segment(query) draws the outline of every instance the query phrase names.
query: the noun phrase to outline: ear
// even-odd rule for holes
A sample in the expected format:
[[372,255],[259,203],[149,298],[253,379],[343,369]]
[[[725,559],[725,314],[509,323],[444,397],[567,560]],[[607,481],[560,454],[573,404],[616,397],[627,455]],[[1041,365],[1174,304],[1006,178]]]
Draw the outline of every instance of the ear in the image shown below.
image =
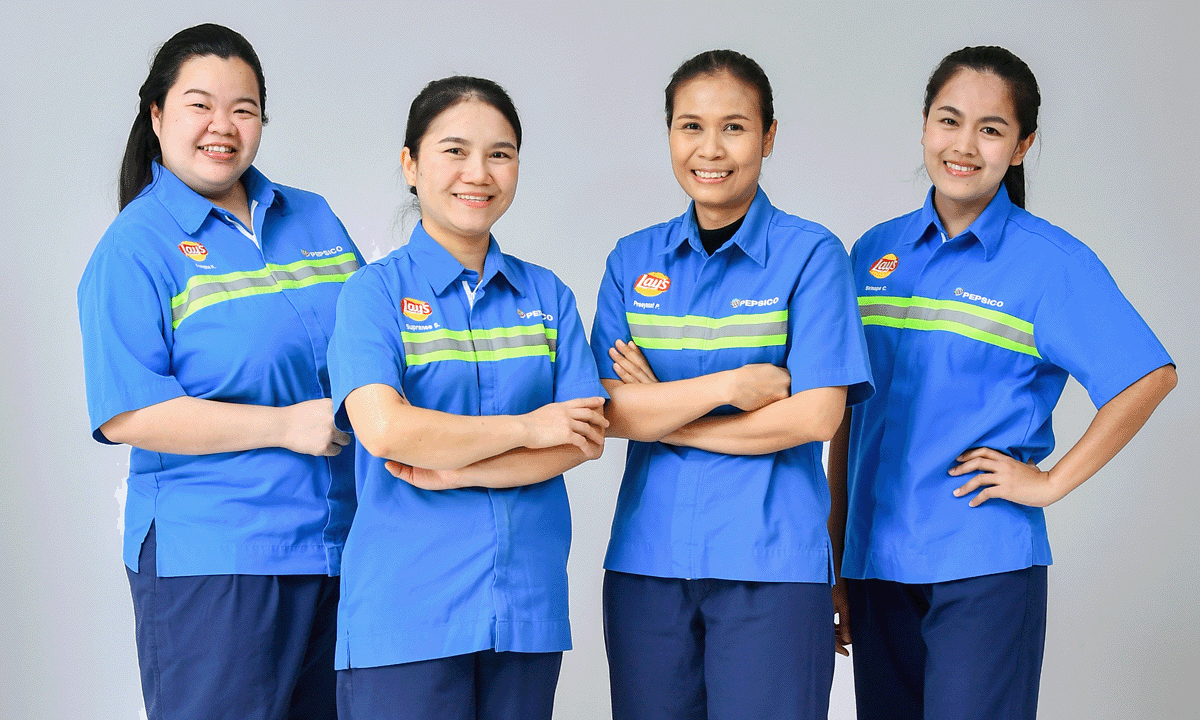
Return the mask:
[[150,116],[152,129],[156,136],[161,140],[161,110],[155,101],[150,108]]
[[1010,165],[1020,165],[1023,161],[1024,157],[1032,145],[1035,138],[1036,133],[1032,133],[1024,139],[1020,141],[1014,152]]
[[773,120],[770,126],[764,134],[763,139],[763,146],[762,155],[764,158],[769,157],[773,150],[773,145],[777,128],[777,120]]
[[409,186],[415,187],[417,176],[417,159],[411,154],[410,150],[407,146],[402,149],[401,158],[401,163],[402,169],[406,182]]
[[921,136],[921,143],[924,147],[924,136],[928,120],[928,116],[926,111],[922,109]]

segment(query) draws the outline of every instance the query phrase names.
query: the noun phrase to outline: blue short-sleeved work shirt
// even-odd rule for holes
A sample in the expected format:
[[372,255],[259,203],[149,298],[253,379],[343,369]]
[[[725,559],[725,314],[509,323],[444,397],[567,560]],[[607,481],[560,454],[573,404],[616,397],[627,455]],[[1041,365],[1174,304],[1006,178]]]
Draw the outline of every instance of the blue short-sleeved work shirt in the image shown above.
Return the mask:
[[[94,438],[107,443],[99,427],[118,414],[184,396],[231,403],[283,406],[330,396],[325,350],[333,328],[336,298],[345,279],[360,265],[361,257],[337,218],[320,196],[272,183],[252,166],[241,177],[251,204],[255,241],[233,216],[189,188],[171,172],[155,162],[152,183],[118,215],[99,242],[77,288],[89,412]],[[354,510],[351,448],[332,458],[305,456],[280,448],[191,456],[131,449],[125,518],[124,561],[135,572],[141,543],[153,521],[157,532],[157,571],[160,576],[224,574],[338,574],[340,550]]]
[[[337,669],[383,666],[481,651],[555,652],[570,649],[566,568],[570,539],[569,509],[563,477],[512,489],[471,488],[441,491],[420,490],[394,477],[360,445],[357,449],[356,476],[359,506],[345,549],[336,658]],[[552,402],[607,395],[600,384],[571,291],[550,271],[503,254],[493,238],[485,260],[482,283],[418,225],[408,244],[357,273],[339,299],[337,328],[329,350],[335,405],[344,411],[343,401],[354,389],[375,383],[391,386],[415,406],[466,416],[527,413]],[[475,289],[473,305],[463,282]]]
[[[680,217],[622,238],[610,255],[600,290],[591,344],[603,378],[618,379],[607,353],[618,339],[637,342],[660,381],[681,380],[758,363],[773,363],[790,371],[792,393],[818,387],[849,386],[848,403],[859,403],[873,392],[862,329],[857,316],[846,253],[839,240],[823,227],[777,210],[760,188],[736,234],[710,257],[702,247],[692,206]],[[788,582],[829,582],[832,578],[831,548],[827,530],[830,497],[821,459],[821,443],[815,442],[767,455],[735,456],[664,444],[630,441],[605,566],[609,570],[663,577]],[[726,406],[715,413],[738,412]]]
[[1002,186],[984,212],[963,232],[948,241],[929,195],[922,209],[874,227],[859,240],[850,255],[878,393],[853,411],[849,465],[849,512],[843,576],[913,583],[941,582],[1052,563],[1043,510],[995,498],[973,509],[969,497],[955,498],[951,492],[971,477],[947,475],[957,456],[971,448],[989,447],[1023,461],[1043,461],[1054,447],[1050,416],[1070,373],[1078,379],[1098,408],[1149,372],[1173,361],[1093,252],[1068,233],[1014,205]]

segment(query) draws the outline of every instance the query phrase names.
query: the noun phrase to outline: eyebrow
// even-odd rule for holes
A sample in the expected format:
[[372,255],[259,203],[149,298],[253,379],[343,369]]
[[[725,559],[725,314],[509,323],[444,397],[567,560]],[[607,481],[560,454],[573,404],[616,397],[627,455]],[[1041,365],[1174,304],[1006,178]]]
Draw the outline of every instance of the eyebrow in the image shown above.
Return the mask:
[[[751,119],[741,114],[731,114],[719,119],[723,121],[733,120],[737,119],[749,121]],[[675,119],[695,119],[697,120],[702,119],[699,115],[691,114],[680,114],[675,116]]]
[[[448,136],[438,141],[438,144],[453,143],[451,144],[471,145],[471,143],[466,139],[454,136]],[[507,148],[515,151],[517,149],[514,143],[506,141],[499,141],[490,146],[493,148]]]
[[[1008,126],[1009,124],[1007,120],[1000,116],[988,116],[986,117],[980,118],[979,122],[984,123],[1002,124]],[[963,118],[963,114],[957,109],[951,106],[942,106],[936,109],[938,110],[947,112],[959,118]]]
[[[199,94],[209,98],[213,97],[212,93],[202,89],[192,88],[183,92],[183,95],[194,94]],[[242,97],[235,100],[233,104],[237,104],[243,102],[250,103],[257,107],[258,103],[257,99],[252,97]]]

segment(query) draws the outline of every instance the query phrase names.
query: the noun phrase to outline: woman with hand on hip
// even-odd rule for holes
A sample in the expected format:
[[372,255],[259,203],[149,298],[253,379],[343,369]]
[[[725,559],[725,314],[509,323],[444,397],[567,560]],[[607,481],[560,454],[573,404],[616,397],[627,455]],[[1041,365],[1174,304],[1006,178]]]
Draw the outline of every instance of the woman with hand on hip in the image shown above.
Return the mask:
[[[831,448],[831,477],[839,487],[848,475],[849,496],[843,575],[848,578],[859,718],[1019,719],[1035,717],[1045,632],[1047,567],[1051,561],[1043,511],[1094,474],[1130,440],[1177,381],[1171,359],[1092,251],[1071,235],[1026,211],[1023,160],[1035,137],[1040,93],[1028,65],[1002,47],[968,47],[948,55],[931,75],[925,94],[922,142],[925,166],[933,184],[923,208],[870,229],[854,246],[851,260],[878,393],[848,414]],[[1077,378],[1100,410],[1084,435],[1050,470],[1037,467],[1052,451],[1051,413],[1070,374]]]
[[605,565],[604,612],[614,718],[824,718],[827,714],[835,645],[830,586],[836,554],[827,531],[830,497],[821,462],[822,442],[831,437],[848,403],[858,403],[871,394],[870,376],[844,248],[827,229],[774,208],[758,185],[763,161],[771,152],[776,132],[770,83],[756,62],[731,50],[704,52],[679,66],[666,90],[666,114],[673,173],[693,202],[682,216],[623,238],[609,256],[591,340],[611,400],[608,406],[609,434],[631,440]]
[[149,719],[333,719],[336,715],[333,652],[340,551],[354,508],[350,438],[334,426],[326,359],[337,294],[362,259],[341,224],[321,197],[274,183],[252,166],[265,122],[265,87],[260,62],[246,38],[227,28],[209,23],[180,31],[160,48],[140,92],[141,102],[119,176],[121,212],[101,239],[84,273],[78,292],[89,408],[95,440],[132,445],[124,527],[124,555],[133,594],[143,691]]
[[511,204],[517,186],[521,125],[511,99],[498,84],[484,79],[456,76],[429,83],[411,104],[402,158],[404,175],[420,205],[421,220],[407,244],[354,276],[339,302],[337,328],[330,350],[335,404],[345,410],[361,445],[356,464],[359,505],[346,547],[337,656],[340,719],[549,719],[563,651],[570,648],[566,572],[571,523],[562,472],[601,454],[604,434],[603,393],[571,291],[550,271],[502,253],[490,230]]

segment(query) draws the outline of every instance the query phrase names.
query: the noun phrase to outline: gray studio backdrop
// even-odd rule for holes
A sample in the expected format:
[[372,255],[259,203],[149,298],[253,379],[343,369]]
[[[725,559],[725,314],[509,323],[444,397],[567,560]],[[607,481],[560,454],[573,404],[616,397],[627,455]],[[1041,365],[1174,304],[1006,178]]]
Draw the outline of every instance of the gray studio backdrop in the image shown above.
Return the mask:
[[[270,117],[256,165],[274,180],[323,193],[369,259],[401,245],[411,225],[398,166],[405,110],[427,80],[458,72],[492,77],[510,89],[526,123],[519,193],[495,231],[505,250],[553,269],[575,290],[589,326],[605,258],[619,236],[681,213],[686,201],[670,172],[661,91],[676,64],[700,50],[730,46],[758,59],[775,85],[779,137],[762,181],[776,206],[828,225],[849,246],[867,227],[919,206],[928,184],[920,170],[920,109],[924,80],[941,56],[966,44],[1002,44],[1029,61],[1043,87],[1042,138],[1029,158],[1030,209],[1069,230],[1094,248],[1178,362],[1181,384],[1131,445],[1093,480],[1047,513],[1054,553],[1041,710],[1044,718],[1152,718],[1193,716],[1197,649],[1197,473],[1189,458],[1197,427],[1195,311],[1197,254],[1200,86],[1195,45],[1198,11],[1193,3],[682,3],[309,3],[272,0],[196,5],[3,1],[7,32],[0,49],[0,174],[3,326],[0,373],[4,501],[0,517],[9,544],[0,568],[0,717],[135,720],[142,715],[127,583],[120,559],[118,497],[128,463],[126,450],[99,446],[88,437],[74,287],[93,246],[115,213],[117,168],[152,49],[180,28],[209,20],[236,27],[254,43],[266,69]],[[566,656],[558,692],[558,718],[599,720],[609,713],[599,605],[601,564],[623,461],[624,442],[612,441],[604,458],[567,474],[575,524],[570,573],[575,649]],[[1083,390],[1072,382],[1055,416],[1061,451],[1083,432],[1094,412]],[[854,717],[850,663],[839,658],[831,718]]]

